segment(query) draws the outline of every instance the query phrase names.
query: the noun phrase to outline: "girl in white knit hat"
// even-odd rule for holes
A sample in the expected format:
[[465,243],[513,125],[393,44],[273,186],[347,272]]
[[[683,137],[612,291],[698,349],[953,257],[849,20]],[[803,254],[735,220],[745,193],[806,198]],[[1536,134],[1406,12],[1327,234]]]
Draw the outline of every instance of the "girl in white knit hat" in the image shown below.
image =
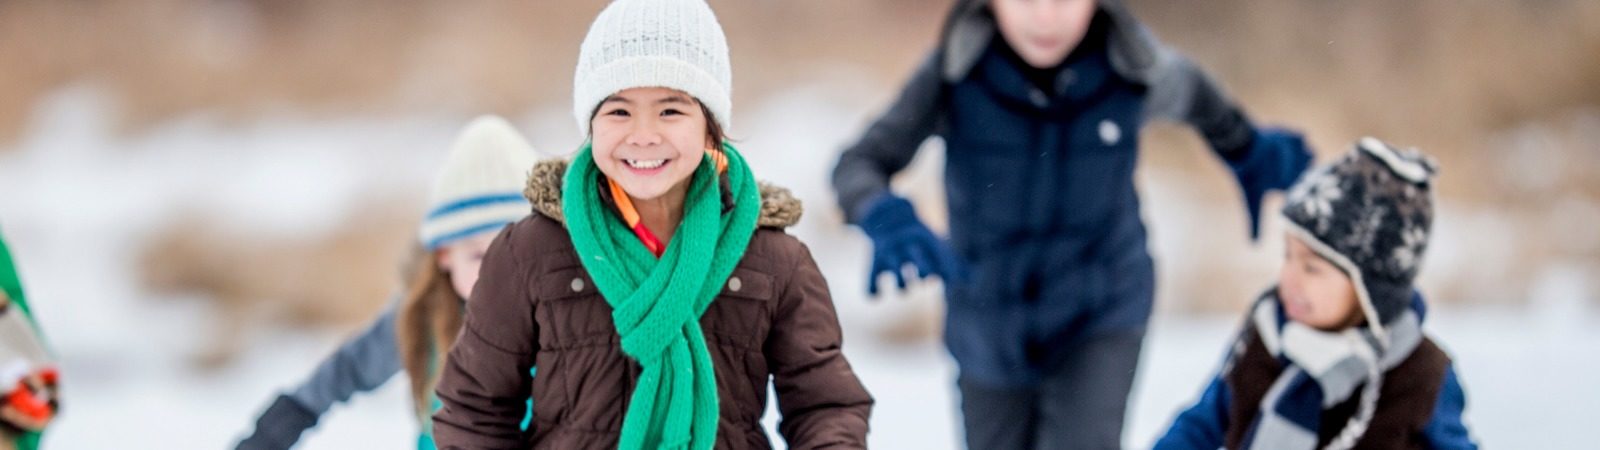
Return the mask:
[[511,125],[499,117],[485,116],[472,121],[460,134],[432,190],[428,212],[420,227],[419,244],[405,270],[406,279],[393,306],[383,312],[365,331],[349,340],[320,364],[307,381],[279,396],[257,420],[254,432],[239,444],[239,449],[289,449],[333,404],[348,401],[354,394],[376,390],[402,371],[406,372],[421,428],[417,443],[420,450],[434,449],[428,420],[437,403],[432,394],[441,360],[459,332],[464,303],[478,277],[479,265],[493,237],[507,225],[529,214],[530,206],[520,192],[534,160],[533,149]]
[[[583,43],[574,80],[574,116],[589,141],[571,162],[540,163],[526,187],[536,212],[507,229],[489,249],[459,337],[444,366],[437,393],[444,406],[434,417],[435,435],[441,448],[599,448],[650,449],[771,448],[760,418],[767,409],[769,385],[777,394],[781,433],[790,448],[863,448],[872,401],[841,352],[841,333],[827,285],[806,247],[782,229],[797,222],[801,206],[785,190],[759,185],[742,156],[724,137],[731,114],[731,77],[726,40],[712,10],[701,0],[618,0],[601,12]],[[521,401],[531,394],[536,399],[531,426],[520,430]]]

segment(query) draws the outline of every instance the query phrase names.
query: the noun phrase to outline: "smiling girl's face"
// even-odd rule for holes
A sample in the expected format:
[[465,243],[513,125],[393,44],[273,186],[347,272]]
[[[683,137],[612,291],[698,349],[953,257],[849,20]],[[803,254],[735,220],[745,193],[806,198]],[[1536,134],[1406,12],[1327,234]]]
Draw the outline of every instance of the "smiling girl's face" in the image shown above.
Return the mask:
[[632,88],[613,95],[602,102],[592,120],[592,155],[599,170],[616,183],[634,200],[645,201],[657,199],[671,192],[682,194],[687,191],[688,181],[703,159],[706,151],[711,145],[708,136],[708,118],[697,100],[683,92],[664,88]]

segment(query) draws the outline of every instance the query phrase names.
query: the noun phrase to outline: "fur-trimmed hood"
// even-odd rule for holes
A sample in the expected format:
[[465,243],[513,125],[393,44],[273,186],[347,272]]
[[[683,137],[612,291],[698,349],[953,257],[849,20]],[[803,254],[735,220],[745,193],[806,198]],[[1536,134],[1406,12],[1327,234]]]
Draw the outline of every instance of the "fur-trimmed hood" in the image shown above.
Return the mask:
[[[564,215],[562,211],[562,189],[564,177],[571,162],[564,159],[543,160],[535,164],[530,173],[524,191],[524,195],[532,204],[535,211],[564,224]],[[758,227],[785,229],[798,223],[803,213],[803,204],[787,189],[760,180],[758,183],[762,200],[760,216],[758,220]]]

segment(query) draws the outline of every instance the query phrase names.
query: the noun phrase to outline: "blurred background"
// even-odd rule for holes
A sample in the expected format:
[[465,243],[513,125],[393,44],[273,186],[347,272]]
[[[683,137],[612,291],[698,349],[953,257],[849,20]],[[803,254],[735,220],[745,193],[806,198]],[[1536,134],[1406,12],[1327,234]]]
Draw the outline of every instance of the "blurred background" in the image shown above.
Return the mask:
[[[505,114],[547,158],[567,156],[582,141],[568,112],[577,45],[604,1],[266,0],[0,1],[0,219],[45,332],[64,362],[64,414],[45,440],[46,448],[230,448],[278,391],[300,381],[319,360],[378,311],[397,287],[401,258],[413,240],[429,184],[456,130],[479,113]],[[1600,393],[1600,244],[1600,2],[1588,0],[1127,1],[1162,39],[1189,54],[1233,93],[1257,122],[1301,128],[1324,161],[1364,134],[1423,149],[1440,160],[1436,229],[1420,282],[1435,307],[1428,326],[1454,356],[1468,394],[1467,420],[1479,440],[1493,448],[1584,448]],[[735,75],[733,130],[760,176],[791,188],[810,206],[795,233],[810,245],[830,282],[847,334],[846,353],[878,400],[871,439],[877,448],[954,448],[959,440],[951,363],[938,340],[942,308],[937,284],[876,300],[864,296],[869,243],[842,223],[826,179],[837,154],[892,99],[910,70],[932,46],[950,0],[711,0],[730,39]],[[1145,448],[1200,391],[1252,295],[1272,282],[1283,247],[1271,220],[1260,243],[1249,242],[1240,196],[1224,166],[1189,128],[1159,123],[1145,129],[1140,182],[1159,275],[1157,308],[1130,410],[1127,446]],[[415,427],[402,381],[325,416],[302,448],[402,448],[413,444]],[[897,184],[937,228],[943,226],[942,147],[931,141]]]

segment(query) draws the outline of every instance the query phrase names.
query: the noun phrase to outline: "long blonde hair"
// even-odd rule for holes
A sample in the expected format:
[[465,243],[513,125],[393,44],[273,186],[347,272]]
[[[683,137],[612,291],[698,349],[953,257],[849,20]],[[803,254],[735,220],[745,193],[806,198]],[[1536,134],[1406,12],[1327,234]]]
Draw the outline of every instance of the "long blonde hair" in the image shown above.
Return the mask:
[[431,415],[433,392],[440,369],[462,325],[464,299],[455,292],[449,274],[441,269],[435,252],[416,247],[405,270],[407,285],[397,316],[397,345],[404,369],[409,377],[415,412],[422,424]]

